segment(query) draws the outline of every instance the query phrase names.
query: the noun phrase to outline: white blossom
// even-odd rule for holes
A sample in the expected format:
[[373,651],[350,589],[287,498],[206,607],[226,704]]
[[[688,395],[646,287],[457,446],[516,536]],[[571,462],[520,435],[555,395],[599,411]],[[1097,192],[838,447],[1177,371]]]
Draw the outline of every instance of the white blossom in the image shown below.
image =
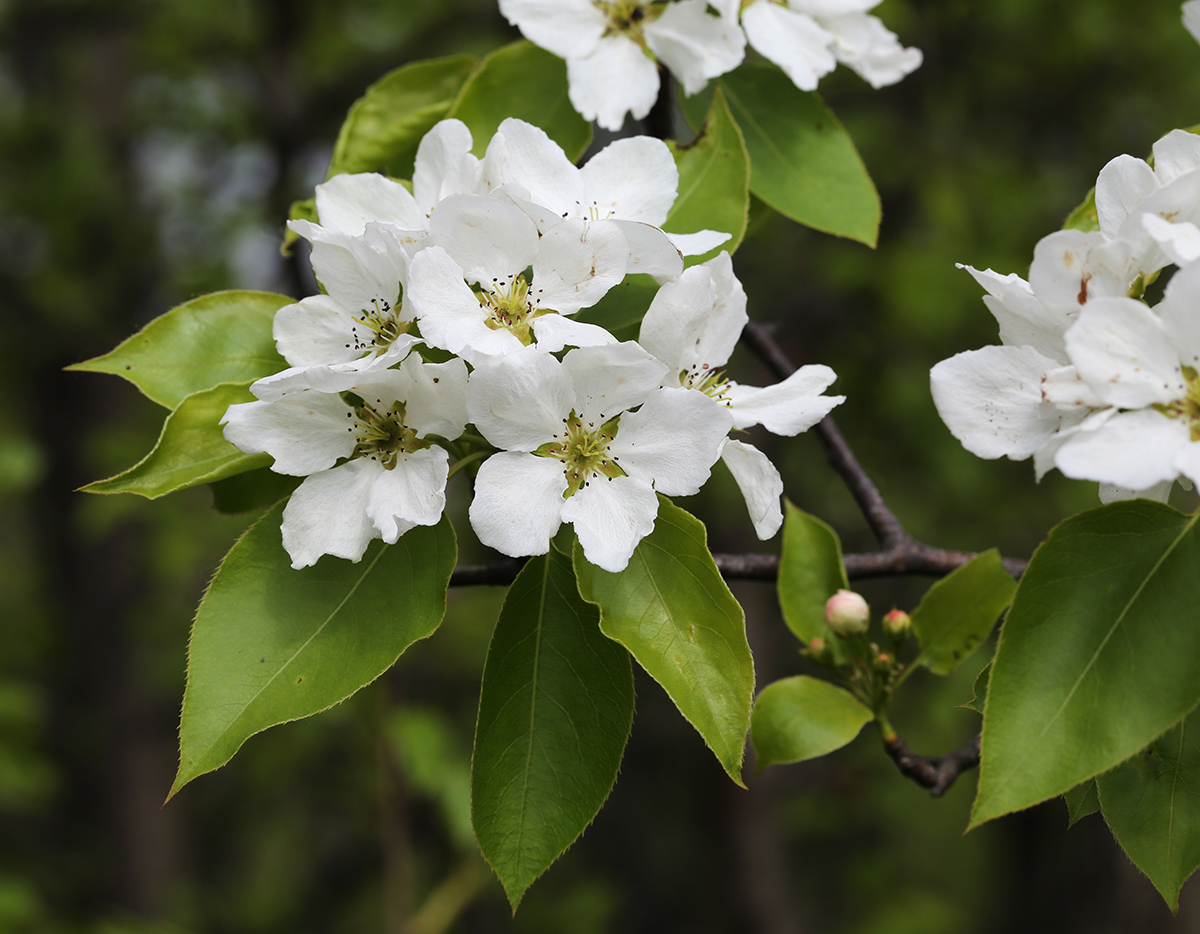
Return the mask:
[[500,452],[486,459],[478,473],[469,519],[482,542],[510,556],[544,554],[562,522],[572,523],[588,561],[612,573],[625,569],[639,541],[652,530],[658,507],[657,495],[692,495],[704,484],[732,422],[726,408],[700,393],[660,387],[667,368],[634,342],[573,349],[561,361],[533,347],[500,357],[481,360],[468,384],[467,405],[470,419]]

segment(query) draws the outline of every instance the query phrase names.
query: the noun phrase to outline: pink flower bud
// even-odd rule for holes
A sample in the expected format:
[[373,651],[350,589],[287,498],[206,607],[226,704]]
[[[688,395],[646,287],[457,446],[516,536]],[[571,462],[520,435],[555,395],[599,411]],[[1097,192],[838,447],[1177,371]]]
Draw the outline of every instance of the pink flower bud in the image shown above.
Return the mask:
[[861,635],[867,632],[869,621],[869,607],[863,597],[852,591],[840,589],[826,602],[825,613],[826,621],[834,633],[839,636]]
[[912,624],[910,616],[902,610],[894,609],[883,616],[882,623],[885,632],[894,639],[899,640],[906,638],[911,630]]

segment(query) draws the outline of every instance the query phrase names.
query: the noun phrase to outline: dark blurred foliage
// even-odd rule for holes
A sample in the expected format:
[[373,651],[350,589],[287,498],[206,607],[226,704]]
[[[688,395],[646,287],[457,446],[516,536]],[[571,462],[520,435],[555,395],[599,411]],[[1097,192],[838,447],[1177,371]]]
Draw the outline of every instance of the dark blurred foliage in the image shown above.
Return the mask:
[[[614,795],[584,838],[531,890],[515,919],[471,844],[466,793],[478,675],[501,594],[493,589],[453,592],[446,624],[379,683],[327,714],[253,738],[231,764],[161,805],[172,776],[188,627],[203,584],[248,518],[217,515],[200,489],[150,504],[132,497],[88,498],[71,490],[129,465],[151,447],[164,413],[118,380],[60,369],[101,352],[182,299],[228,286],[310,291],[302,256],[287,263],[276,252],[287,205],[321,179],[341,116],[366,85],[400,63],[455,51],[484,52],[515,36],[487,0],[8,0],[0,4],[0,283],[7,307],[0,351],[0,684],[0,932],[562,932],[657,931],[864,934],[1200,930],[1200,890],[1190,885],[1175,921],[1095,817],[1067,831],[1065,808],[1057,801],[962,836],[975,776],[936,802],[895,773],[870,729],[848,749],[815,763],[773,770],[737,790],[655,684],[639,676],[639,715]],[[834,365],[849,400],[837,413],[843,429],[907,526],[934,545],[1026,555],[1059,519],[1095,503],[1094,488],[1053,476],[1035,486],[1030,465],[979,461],[964,452],[935,417],[926,374],[936,360],[995,339],[979,290],[954,262],[1024,272],[1037,239],[1057,226],[1114,154],[1145,154],[1162,131],[1200,122],[1200,50],[1180,27],[1178,3],[888,0],[878,11],[927,61],[903,84],[877,93],[843,70],[821,88],[853,134],[883,194],[886,217],[877,251],[816,234],[760,212],[736,261],[757,318],[771,321],[796,361]],[[939,753],[971,737],[979,718],[964,709],[982,653],[949,680],[914,678],[893,719],[915,749]],[[861,518],[812,437],[768,445],[782,467],[790,497],[838,527],[849,551],[873,546]],[[802,668],[767,585],[740,584],[762,684]],[[696,502],[718,551],[760,549],[727,476]],[[926,580],[864,584],[876,606],[913,605]],[[467,560],[481,559],[458,501],[456,519]],[[745,381],[766,375],[739,356]]]

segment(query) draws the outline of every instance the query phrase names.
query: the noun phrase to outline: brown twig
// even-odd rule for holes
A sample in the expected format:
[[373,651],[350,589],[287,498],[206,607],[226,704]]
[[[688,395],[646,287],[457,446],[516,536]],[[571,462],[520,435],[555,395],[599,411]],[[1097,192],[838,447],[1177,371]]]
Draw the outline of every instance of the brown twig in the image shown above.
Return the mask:
[[942,756],[931,757],[914,754],[900,736],[894,735],[884,740],[884,747],[902,774],[928,790],[933,797],[941,797],[962,773],[978,766],[980,761],[980,737],[976,737],[966,744]]

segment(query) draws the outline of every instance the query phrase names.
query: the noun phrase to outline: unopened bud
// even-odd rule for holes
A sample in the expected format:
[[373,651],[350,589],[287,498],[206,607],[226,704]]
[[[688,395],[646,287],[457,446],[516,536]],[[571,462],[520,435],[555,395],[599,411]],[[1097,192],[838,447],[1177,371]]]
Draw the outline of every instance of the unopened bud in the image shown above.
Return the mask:
[[893,654],[886,652],[878,652],[874,658],[874,667],[879,671],[885,672],[889,670],[894,666],[895,660]]
[[815,662],[824,663],[832,658],[832,654],[828,645],[824,639],[818,638],[813,638],[808,644],[804,654],[810,659]]
[[825,618],[832,631],[840,637],[866,634],[869,623],[869,607],[863,597],[852,591],[841,589],[826,602]]
[[894,609],[883,616],[882,625],[885,632],[894,639],[898,641],[905,639],[911,631],[912,623],[910,616],[902,610]]

